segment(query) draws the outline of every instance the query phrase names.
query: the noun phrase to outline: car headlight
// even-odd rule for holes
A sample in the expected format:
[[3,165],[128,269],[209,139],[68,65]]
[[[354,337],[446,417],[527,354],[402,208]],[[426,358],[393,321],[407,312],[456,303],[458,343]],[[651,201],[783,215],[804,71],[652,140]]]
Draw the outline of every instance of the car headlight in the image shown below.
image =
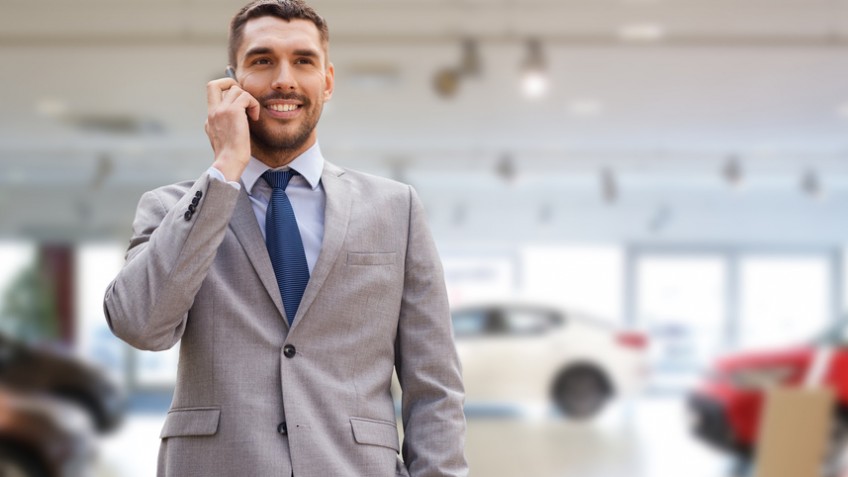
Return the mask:
[[775,367],[748,369],[737,370],[729,373],[729,381],[736,387],[742,389],[765,389],[773,387],[785,382],[793,376],[796,371],[794,367]]

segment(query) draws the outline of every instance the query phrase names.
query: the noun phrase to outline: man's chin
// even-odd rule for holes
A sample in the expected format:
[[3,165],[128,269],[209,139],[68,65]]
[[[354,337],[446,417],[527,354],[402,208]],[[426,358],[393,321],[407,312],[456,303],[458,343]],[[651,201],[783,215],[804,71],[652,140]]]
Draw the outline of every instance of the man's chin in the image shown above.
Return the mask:
[[302,135],[294,134],[289,134],[285,135],[281,134],[274,135],[260,134],[251,134],[252,143],[260,149],[268,153],[285,153],[297,150],[303,147],[309,138],[309,134]]

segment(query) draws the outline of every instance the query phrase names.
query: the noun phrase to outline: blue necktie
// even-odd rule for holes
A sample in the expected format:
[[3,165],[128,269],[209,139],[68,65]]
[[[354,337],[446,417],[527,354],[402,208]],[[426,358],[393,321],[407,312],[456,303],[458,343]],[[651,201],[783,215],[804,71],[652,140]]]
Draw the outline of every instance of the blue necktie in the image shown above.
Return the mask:
[[302,241],[293,208],[285,190],[291,178],[296,172],[290,169],[282,171],[268,170],[261,176],[273,189],[266,213],[266,242],[289,324],[293,322],[309,278],[309,271]]

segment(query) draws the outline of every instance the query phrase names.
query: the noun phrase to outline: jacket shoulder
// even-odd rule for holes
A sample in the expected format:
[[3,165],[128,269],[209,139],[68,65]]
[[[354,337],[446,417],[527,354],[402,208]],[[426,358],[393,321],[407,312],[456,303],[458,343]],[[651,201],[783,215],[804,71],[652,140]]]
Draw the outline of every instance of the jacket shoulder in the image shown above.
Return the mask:
[[373,192],[382,195],[391,195],[393,196],[400,195],[408,197],[410,193],[410,185],[388,178],[352,169],[338,167],[341,172],[341,177],[364,192]]

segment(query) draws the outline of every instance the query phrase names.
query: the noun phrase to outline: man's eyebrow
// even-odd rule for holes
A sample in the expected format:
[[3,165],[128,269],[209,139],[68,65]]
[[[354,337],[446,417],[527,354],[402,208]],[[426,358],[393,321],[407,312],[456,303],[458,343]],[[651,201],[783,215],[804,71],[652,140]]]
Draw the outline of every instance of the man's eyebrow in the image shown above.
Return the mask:
[[272,53],[272,49],[267,47],[254,47],[250,49],[245,53],[245,58],[258,55],[264,55]]
[[317,51],[312,49],[297,49],[293,51],[293,55],[295,56],[308,57],[317,57],[319,56]]

